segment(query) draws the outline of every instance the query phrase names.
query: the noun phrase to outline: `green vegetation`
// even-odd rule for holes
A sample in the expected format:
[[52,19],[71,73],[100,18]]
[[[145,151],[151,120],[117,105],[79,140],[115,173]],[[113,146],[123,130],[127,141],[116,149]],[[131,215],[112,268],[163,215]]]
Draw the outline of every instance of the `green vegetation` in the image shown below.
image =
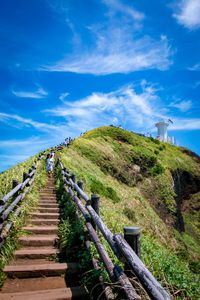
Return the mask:
[[[200,177],[200,167],[198,159],[182,148],[160,142],[152,138],[146,138],[119,128],[109,126],[92,130],[75,140],[69,148],[62,150],[60,156],[65,166],[77,175],[78,179],[83,180],[87,194],[98,193],[101,197],[101,216],[109,228],[115,233],[122,233],[124,226],[133,225],[142,226],[142,258],[149,269],[173,295],[175,299],[197,299],[200,293],[198,284],[199,278],[197,274],[199,265],[198,261],[200,257],[199,251],[200,247],[198,239],[199,235],[199,213],[195,212],[193,208],[197,208],[197,201],[199,194],[195,192],[195,187],[190,185],[190,194],[186,195],[185,204],[185,209],[182,214],[185,225],[185,233],[179,233],[174,227],[176,222],[177,198],[175,191],[173,174],[181,170],[190,175],[191,180]],[[104,241],[105,248],[109,248]]]

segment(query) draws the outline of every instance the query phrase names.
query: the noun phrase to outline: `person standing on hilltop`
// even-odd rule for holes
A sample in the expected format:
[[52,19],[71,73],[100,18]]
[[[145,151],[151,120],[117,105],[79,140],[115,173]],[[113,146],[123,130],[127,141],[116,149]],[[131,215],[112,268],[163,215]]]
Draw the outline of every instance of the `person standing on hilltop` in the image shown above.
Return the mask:
[[53,172],[54,159],[51,154],[48,154],[46,160],[46,170],[49,176],[51,176]]

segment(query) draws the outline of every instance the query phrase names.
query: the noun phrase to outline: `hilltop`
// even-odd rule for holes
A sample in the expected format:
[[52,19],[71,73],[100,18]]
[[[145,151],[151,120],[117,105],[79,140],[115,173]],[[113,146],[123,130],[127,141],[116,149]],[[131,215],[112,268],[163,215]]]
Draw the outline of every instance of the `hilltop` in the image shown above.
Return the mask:
[[131,225],[142,226],[142,258],[148,267],[161,282],[172,292],[176,293],[177,298],[189,297],[189,299],[195,299],[198,294],[198,278],[200,250],[199,238],[200,218],[199,202],[200,196],[200,158],[187,149],[160,142],[152,138],[147,138],[125,130],[111,126],[105,126],[90,131],[74,141],[69,147],[62,150],[59,154],[65,166],[77,175],[78,179],[84,180],[85,188],[88,193],[98,193],[101,197],[101,215],[107,225],[113,232],[122,233],[124,226]]

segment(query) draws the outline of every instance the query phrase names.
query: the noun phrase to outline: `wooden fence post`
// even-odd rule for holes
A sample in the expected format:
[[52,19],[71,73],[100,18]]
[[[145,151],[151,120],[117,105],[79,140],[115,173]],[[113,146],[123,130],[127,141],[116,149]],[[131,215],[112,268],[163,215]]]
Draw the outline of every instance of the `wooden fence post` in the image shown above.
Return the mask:
[[24,172],[23,175],[23,183],[28,177],[29,179],[29,174]]
[[19,183],[17,180],[13,179],[12,184],[12,189],[14,189]]
[[[99,205],[100,203],[100,196],[96,194],[92,194],[91,197],[91,201],[90,199],[91,205],[92,207],[97,214],[100,215]],[[91,221],[93,227],[96,231],[96,227],[97,227],[95,223],[96,222]]]
[[78,181],[77,184],[79,188],[83,190],[84,187],[83,186],[84,182],[83,184],[83,181]]
[[99,216],[100,214],[99,206],[100,204],[100,196],[96,194],[92,194],[91,197],[91,205],[92,207]]
[[71,174],[71,178],[74,183],[76,182],[76,175],[75,174]]
[[124,227],[124,237],[127,242],[131,247],[137,255],[139,257],[141,256],[140,241],[140,234],[141,228],[139,227]]

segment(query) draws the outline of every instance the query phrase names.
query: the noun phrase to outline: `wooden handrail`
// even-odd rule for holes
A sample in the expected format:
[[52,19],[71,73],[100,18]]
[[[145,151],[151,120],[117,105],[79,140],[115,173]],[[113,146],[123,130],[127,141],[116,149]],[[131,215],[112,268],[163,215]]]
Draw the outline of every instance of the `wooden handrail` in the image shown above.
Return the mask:
[[[66,170],[60,160],[60,165],[63,179],[64,183],[68,185],[70,188],[73,200],[77,205],[84,216],[88,218],[88,213],[111,247],[118,259],[124,261],[124,258],[128,264],[130,268],[136,275],[140,281],[144,288],[152,299],[157,300],[171,300],[171,297],[145,266],[143,263],[126,241],[124,240],[122,236],[118,234],[113,236],[113,234],[104,223],[102,220],[92,207],[88,196],[76,183],[72,181],[70,172],[66,171]],[[80,198],[87,202],[85,207],[79,199]],[[73,195],[73,190],[76,191],[79,197]]]

